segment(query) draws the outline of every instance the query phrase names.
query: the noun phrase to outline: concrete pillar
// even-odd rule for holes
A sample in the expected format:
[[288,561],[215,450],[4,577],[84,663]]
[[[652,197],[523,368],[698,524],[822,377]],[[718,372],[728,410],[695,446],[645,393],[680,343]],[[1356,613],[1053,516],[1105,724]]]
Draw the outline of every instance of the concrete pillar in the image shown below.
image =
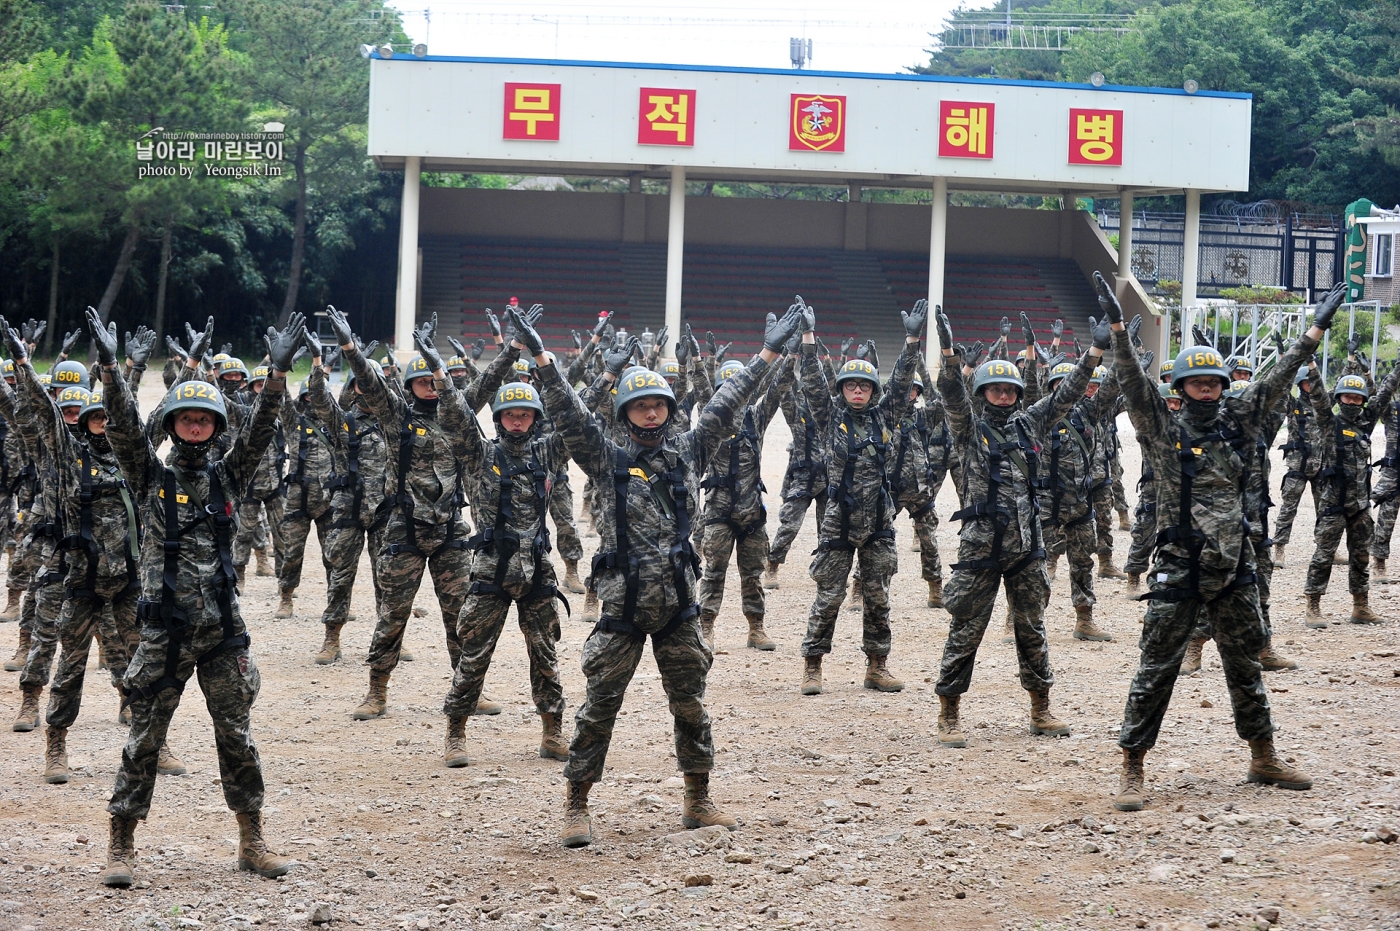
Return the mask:
[[674,357],[674,345],[681,332],[681,308],[685,210],[685,187],[686,169],[682,166],[673,166],[671,172],[667,245],[666,295],[665,300],[665,325],[669,328],[668,344],[662,348],[661,355],[666,358]]
[[854,203],[861,202],[863,191],[861,183],[854,181],[848,182],[848,202]]
[[1188,189],[1185,193],[1186,207],[1184,237],[1184,249],[1182,269],[1182,345],[1190,345],[1189,325],[1194,320],[1197,301],[1197,294],[1199,247],[1200,190]]
[[927,365],[930,373],[936,373],[942,365],[942,348],[933,316],[937,307],[942,305],[944,300],[948,197],[946,178],[939,177],[934,179],[931,216],[931,228],[929,262],[929,281],[928,296],[930,319],[926,343]]
[[1120,218],[1117,277],[1120,281],[1131,277],[1132,233],[1134,196],[1131,191],[1123,191],[1120,195]]
[[404,185],[401,203],[401,231],[399,248],[398,283],[394,333],[396,356],[402,362],[415,352],[412,334],[416,321],[419,274],[419,253],[418,244],[421,162],[419,156],[409,156],[406,160],[404,172]]

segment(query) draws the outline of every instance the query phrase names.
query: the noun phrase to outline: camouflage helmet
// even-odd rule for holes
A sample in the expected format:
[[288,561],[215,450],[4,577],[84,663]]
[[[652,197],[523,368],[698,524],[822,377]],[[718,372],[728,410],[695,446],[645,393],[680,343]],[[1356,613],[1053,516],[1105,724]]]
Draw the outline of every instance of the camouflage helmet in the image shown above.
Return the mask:
[[1229,397],[1236,397],[1242,394],[1245,390],[1251,386],[1252,382],[1249,379],[1233,380],[1226,392]]
[[88,404],[90,400],[90,393],[86,388],[77,386],[67,386],[61,390],[56,400],[57,405],[60,410],[70,409],[75,407],[80,409]]
[[387,374],[393,370],[396,366],[396,363],[391,354],[386,354],[380,362],[381,372]]
[[229,356],[216,363],[217,376],[222,380],[226,375],[241,375],[245,382],[249,380],[249,372],[241,359]]
[[1172,386],[1180,391],[1182,385],[1188,378],[1202,376],[1214,376],[1221,379],[1223,388],[1228,387],[1230,375],[1220,354],[1208,344],[1183,348],[1175,358],[1172,370]]
[[509,382],[501,385],[497,390],[492,405],[493,419],[499,421],[499,416],[504,410],[519,409],[531,409],[541,416],[545,413],[543,405],[534,386],[525,382]]
[[1159,396],[1164,399],[1175,398],[1180,398],[1178,391],[1169,384],[1164,382],[1158,382],[1158,388]]
[[675,414],[676,400],[673,391],[660,374],[642,366],[632,366],[623,372],[617,383],[616,393],[614,399],[614,415],[619,416],[629,402],[648,397],[662,397],[666,399],[671,413]]
[[867,360],[861,359],[849,359],[841,368],[834,380],[834,385],[838,388],[844,382],[850,380],[862,380],[870,382],[873,386],[872,401],[878,398],[881,387],[877,370],[874,365]]
[[679,379],[681,376],[681,370],[679,362],[675,360],[665,360],[661,363],[660,372],[664,378],[674,378]]
[[1358,395],[1365,399],[1369,399],[1370,392],[1365,379],[1359,375],[1351,374],[1340,377],[1333,388],[1332,394],[1335,399],[1344,394],[1351,394]]
[[0,365],[0,376],[7,380],[14,380],[17,376],[14,359],[5,359]]
[[1073,362],[1064,361],[1056,364],[1052,369],[1047,380],[1047,385],[1051,385],[1060,380],[1073,374],[1077,367]]
[[1019,371],[1014,364],[1003,360],[988,360],[980,365],[976,371],[973,386],[973,395],[981,395],[986,387],[995,384],[1006,384],[1015,387],[1019,399],[1024,393],[1024,382]]
[[249,382],[250,385],[258,382],[265,382],[270,375],[270,367],[266,365],[260,365],[253,370]]
[[464,372],[468,370],[466,362],[461,356],[453,355],[446,360],[445,367],[446,371],[450,374],[459,371]]
[[920,375],[916,371],[911,378],[911,387],[918,388],[922,394],[925,388],[924,383]]
[[1295,374],[1293,381],[1295,386],[1311,380],[1310,366],[1306,365],[1301,365]]
[[1242,355],[1236,355],[1229,360],[1229,367],[1231,372],[1243,371],[1252,376],[1254,373],[1254,367],[1252,362],[1246,357]]
[[66,360],[57,364],[51,371],[52,380],[51,385],[56,388],[64,388],[75,386],[86,389],[90,387],[89,371],[82,363],[72,360]]
[[403,371],[403,386],[408,387],[413,380],[424,378],[431,378],[433,374],[423,356],[415,355]]
[[527,358],[519,358],[513,364],[513,369],[516,374],[527,375],[532,367],[532,360]]
[[99,386],[90,392],[87,404],[80,409],[78,420],[79,425],[85,427],[86,422],[90,415],[97,412],[101,412],[105,413],[102,388]]
[[[523,360],[526,364],[529,372],[533,373],[536,368],[538,367],[534,356],[530,355]],[[546,364],[553,365],[557,363],[557,358],[553,352],[546,350],[543,354],[547,360]],[[519,363],[517,361],[516,365],[518,369]]]
[[1106,366],[1098,365],[1093,369],[1089,384],[1102,385],[1108,374],[1108,370]]
[[744,364],[736,360],[728,360],[722,364],[715,374],[714,383],[716,389],[726,380],[745,368]]
[[223,432],[228,425],[227,410],[223,396],[214,385],[197,379],[176,384],[170,390],[165,398],[162,425],[166,432],[173,436],[172,421],[176,414],[187,410],[210,412],[215,417],[217,424],[215,435]]
[[1169,383],[1171,379],[1170,377],[1174,368],[1174,359],[1166,359],[1161,364],[1159,368],[1159,375],[1160,379]]

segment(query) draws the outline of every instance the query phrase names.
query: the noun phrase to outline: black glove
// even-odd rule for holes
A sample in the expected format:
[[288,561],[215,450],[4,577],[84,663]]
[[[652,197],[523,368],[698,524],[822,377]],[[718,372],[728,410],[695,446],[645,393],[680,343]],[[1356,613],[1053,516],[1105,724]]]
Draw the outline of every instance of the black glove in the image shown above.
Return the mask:
[[227,342],[222,344],[219,351],[222,354],[228,355],[232,353],[233,345],[231,342]]
[[70,332],[65,332],[61,345],[60,354],[66,358],[71,354],[83,332],[81,328]]
[[1276,353],[1281,357],[1286,351],[1282,335],[1278,329],[1274,329],[1272,337],[1276,349]]
[[1142,355],[1140,359],[1141,366],[1144,372],[1149,371],[1153,360],[1155,357],[1155,353],[1150,350],[1146,350]]
[[1139,337],[1139,333],[1142,326],[1142,318],[1140,314],[1134,317],[1129,323],[1126,328],[1129,336],[1132,342],[1135,347],[1141,347],[1142,343]]
[[583,346],[583,341],[581,333],[577,330],[571,330],[571,337],[575,345],[576,351],[581,351]]
[[690,343],[693,338],[691,334],[689,325],[687,324],[681,337],[677,342],[675,353],[676,360],[682,367],[686,364],[690,357],[691,351],[691,347]]
[[915,302],[911,311],[907,312],[901,311],[901,315],[904,328],[907,337],[918,338],[922,336],[928,315],[928,302],[924,299],[920,299]]
[[1047,368],[1053,371],[1053,368],[1061,363],[1068,361],[1068,355],[1062,352],[1060,352],[1046,360],[1046,364]]
[[733,346],[733,341],[730,341],[717,348],[715,358],[716,365],[722,364],[723,361],[726,356],[728,351]]
[[1346,282],[1341,282],[1327,293],[1317,305],[1314,311],[1313,324],[1323,330],[1329,329],[1337,311],[1345,300],[1347,289]]
[[194,359],[203,359],[212,340],[212,334],[214,323],[214,317],[209,315],[204,331],[196,331],[186,322],[185,327],[189,346],[188,357]]
[[1063,336],[1064,324],[1062,319],[1056,318],[1052,324],[1051,331],[1053,340],[1058,340]]
[[718,352],[713,331],[707,330],[705,338],[705,344],[708,355],[713,359],[717,356]]
[[434,311],[429,320],[413,328],[413,337],[415,345],[428,367],[429,371],[435,374],[445,369],[435,343],[439,316]]
[[[32,346],[36,344],[43,333],[46,329],[46,323],[40,323],[32,317],[21,325],[21,334],[26,344]],[[25,358],[29,354],[25,352]]]
[[542,317],[545,309],[541,303],[534,303],[524,315],[523,318],[531,327],[537,326],[538,322]]
[[781,353],[789,338],[798,332],[801,321],[802,313],[795,304],[780,318],[768,313],[764,336],[764,348],[775,353]]
[[1075,348],[1076,358],[1082,357],[1084,353],[1080,342],[1076,337],[1073,342],[1074,348]]
[[878,371],[879,365],[879,359],[875,341],[871,339],[867,341],[866,348],[867,352],[866,357]]
[[1357,360],[1362,367],[1369,369],[1370,367],[1368,355],[1366,354],[1364,350],[1358,350],[1356,354]]
[[953,337],[949,318],[939,304],[935,309],[935,319],[938,337],[941,349],[951,349],[953,345]]
[[[9,327],[8,322],[0,317],[0,327],[3,331],[5,345],[8,353],[17,364],[21,361],[27,359],[29,355],[28,341],[22,332]],[[23,330],[29,330],[27,324],[22,324]]]
[[1000,329],[1000,335],[1003,339],[1007,338],[1010,332],[1010,324],[1007,316],[1003,316],[1000,321],[999,327]]
[[[342,346],[349,345],[358,345],[353,331],[345,315],[337,310],[334,306],[328,305],[325,310],[338,344]],[[368,346],[361,351],[365,358],[372,358],[372,351]]]
[[317,334],[313,332],[308,328],[305,328],[303,335],[303,345],[314,359],[321,359],[323,364],[325,364],[322,345]]
[[297,345],[297,347],[291,359],[291,366],[294,368],[301,359],[307,355],[307,347],[303,344]]
[[1041,364],[1047,367],[1050,367],[1050,356],[1047,350],[1036,343],[1033,348],[1037,355],[1037,357]]
[[[287,327],[280,331],[270,325],[264,339],[271,366],[274,371],[284,373],[290,371],[295,362],[296,349],[304,344],[305,324],[305,316],[298,312],[293,312],[288,319]],[[211,335],[213,321],[211,316],[208,328],[203,336],[206,342]]]
[[800,333],[794,333],[784,346],[784,352],[791,354],[797,354],[800,350],[802,337]]
[[1209,336],[1200,326],[1193,324],[1192,331],[1196,345],[1207,345],[1214,348],[1214,343]]
[[656,351],[660,352],[664,352],[669,338],[669,327],[664,325],[655,337],[655,343]]
[[1028,316],[1025,312],[1021,312],[1020,316],[1021,318],[1022,328],[1026,346],[1029,348],[1035,346],[1035,335]]
[[699,358],[701,353],[699,343],[693,333],[691,326],[687,323],[685,327],[685,339],[689,344],[689,358]]
[[512,339],[520,343],[531,356],[538,356],[543,354],[544,346],[541,338],[530,321],[525,318],[529,315],[522,316],[517,309],[509,309],[507,313],[507,319],[512,331]]
[[850,354],[850,351],[855,341],[853,338],[847,338],[842,341],[840,348],[840,353],[842,358],[848,358]]
[[820,355],[829,359],[831,354],[829,349],[820,336],[816,336],[815,339]]
[[332,368],[341,360],[342,350],[338,345],[330,344],[331,345],[322,344],[321,361],[322,366],[326,368]]
[[142,325],[137,328],[134,337],[128,333],[126,340],[126,356],[135,367],[144,367],[148,362],[155,345],[156,333],[152,330]]
[[1355,356],[1361,344],[1361,337],[1357,334],[1353,333],[1347,340],[1346,344],[1347,354]]
[[590,333],[593,338],[597,338],[601,336],[603,332],[609,325],[614,312],[612,311],[607,311],[606,314],[600,316],[595,326]]
[[166,343],[171,356],[177,359],[182,363],[188,361],[188,355],[180,345],[175,337],[169,336],[165,336]]
[[499,321],[491,308],[486,308],[485,313],[490,331],[493,337],[498,340],[503,339],[502,330]]
[[855,346],[854,357],[859,360],[866,360],[869,349],[869,343],[860,343]]
[[[965,363],[971,367],[975,368],[985,361],[990,351],[989,347],[979,340],[974,343],[971,352],[970,361]],[[969,359],[968,353],[964,352],[964,360]]]
[[[117,360],[117,342],[114,330],[110,330],[102,324],[99,313],[89,306],[85,312],[85,319],[88,331],[95,347],[99,362],[104,365],[114,365]],[[21,335],[12,330],[8,330],[7,335],[12,339]]]
[[474,343],[470,353],[471,359],[474,362],[480,359],[484,352],[486,344],[484,338],[478,338]]
[[1123,318],[1122,308],[1111,287],[1102,274],[1096,271],[1093,276],[1094,283],[1101,311],[1110,324],[1122,322]]
[[371,360],[379,345],[379,340],[373,340],[366,344],[359,343],[358,337],[356,343],[363,357]]
[[604,353],[605,371],[616,379],[628,365],[631,361],[634,349],[640,344],[635,336],[630,338],[627,342],[609,349]]
[[448,342],[453,348],[456,357],[460,359],[465,360],[467,356],[467,352],[463,344],[454,338],[448,336]]
[[804,334],[808,332],[813,332],[815,328],[815,310],[805,303],[801,295],[796,295],[796,301],[795,305],[798,309],[800,313],[799,326],[799,334]]
[[1108,350],[1112,343],[1112,332],[1110,323],[1107,317],[1100,319],[1090,316],[1089,320],[1092,343],[1095,348],[1102,350]]

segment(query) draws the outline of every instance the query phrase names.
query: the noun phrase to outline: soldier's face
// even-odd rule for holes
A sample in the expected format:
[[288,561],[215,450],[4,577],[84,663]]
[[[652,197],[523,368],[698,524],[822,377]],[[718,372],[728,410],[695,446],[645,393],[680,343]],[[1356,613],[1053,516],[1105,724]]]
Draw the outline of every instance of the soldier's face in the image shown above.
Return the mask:
[[1169,410],[1173,412],[1179,412],[1183,403],[1179,397],[1170,397],[1166,399],[1166,404]]
[[231,376],[227,375],[221,377],[222,384],[226,390],[238,390],[242,388],[245,380],[241,374],[235,374]]
[[650,397],[636,400],[628,403],[626,410],[627,417],[632,424],[645,429],[658,427],[666,423],[669,416],[669,407],[665,399],[660,397]]
[[261,394],[266,381],[260,380],[252,383],[251,389],[254,394]]
[[1365,404],[1365,398],[1357,394],[1341,394],[1339,397],[1341,404],[1346,405],[1359,406]]
[[525,434],[531,429],[535,420],[535,411],[527,408],[509,409],[502,412],[500,418],[501,425],[506,432],[513,434]]
[[63,418],[65,423],[69,425],[73,425],[77,424],[81,408],[77,407],[71,406],[62,409]]
[[438,394],[432,385],[431,379],[427,378],[417,378],[410,382],[411,390],[415,397],[425,400],[438,400]]
[[1219,399],[1223,391],[1223,386],[1219,377],[1215,376],[1200,375],[1188,377],[1183,383],[1183,387],[1187,396],[1194,400],[1210,402]]
[[215,429],[215,420],[211,413],[204,411],[197,411],[187,410],[178,412],[173,423],[173,431],[178,439],[191,444],[198,444],[204,442],[212,437]]
[[914,385],[910,390],[910,402],[917,402],[921,394],[921,389]]
[[1231,375],[1233,381],[1246,381],[1250,380],[1250,373],[1244,370],[1234,370]]
[[1012,407],[1017,401],[1017,392],[1014,386],[1003,384],[991,384],[984,389],[984,397],[987,402],[998,407]]
[[107,416],[104,411],[95,411],[89,415],[86,421],[86,429],[89,434],[96,436],[105,435]]
[[1086,388],[1085,393],[1085,398],[1093,398],[1099,389],[1099,384],[1091,382]]
[[863,379],[852,379],[842,382],[843,396],[848,406],[854,410],[860,410],[869,404],[874,392],[874,387],[872,383]]

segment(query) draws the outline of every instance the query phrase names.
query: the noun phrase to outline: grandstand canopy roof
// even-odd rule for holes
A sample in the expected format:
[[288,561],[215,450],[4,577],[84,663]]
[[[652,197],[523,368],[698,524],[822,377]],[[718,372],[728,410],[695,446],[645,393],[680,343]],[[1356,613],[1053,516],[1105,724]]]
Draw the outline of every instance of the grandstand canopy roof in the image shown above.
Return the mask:
[[685,166],[688,179],[925,188],[942,176],[950,189],[1117,197],[1118,192],[1234,191],[1247,189],[1252,101],[1250,94],[1086,84],[675,65],[394,55],[384,59],[372,57],[368,150],[382,169],[402,169],[410,156],[419,156],[423,171],[561,174],[669,178],[671,166]]

